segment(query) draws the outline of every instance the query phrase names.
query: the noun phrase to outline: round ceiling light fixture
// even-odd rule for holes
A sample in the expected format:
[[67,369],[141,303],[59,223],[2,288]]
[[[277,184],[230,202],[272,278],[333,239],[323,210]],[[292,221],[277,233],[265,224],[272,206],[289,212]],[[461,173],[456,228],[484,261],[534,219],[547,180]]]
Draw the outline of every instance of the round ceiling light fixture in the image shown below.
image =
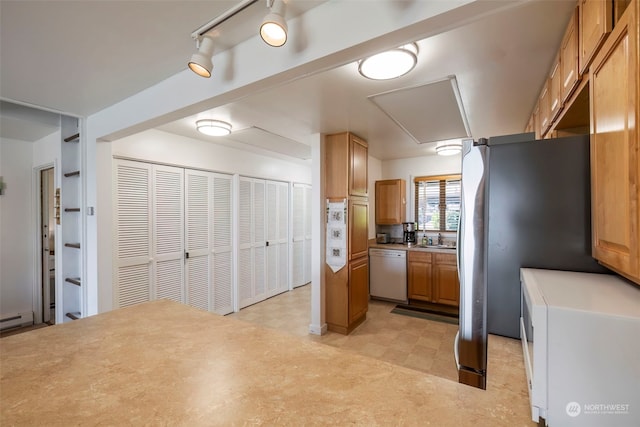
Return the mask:
[[443,156],[450,156],[458,154],[462,151],[462,141],[459,139],[455,139],[451,140],[442,141],[438,142],[435,149],[437,154]]
[[404,75],[411,71],[416,66],[417,62],[418,47],[416,43],[411,43],[406,45],[368,57],[358,61],[358,70],[361,75],[367,78],[375,80],[386,80],[396,78]]
[[232,125],[226,122],[218,120],[206,119],[196,121],[196,127],[199,132],[211,136],[225,136],[231,134]]

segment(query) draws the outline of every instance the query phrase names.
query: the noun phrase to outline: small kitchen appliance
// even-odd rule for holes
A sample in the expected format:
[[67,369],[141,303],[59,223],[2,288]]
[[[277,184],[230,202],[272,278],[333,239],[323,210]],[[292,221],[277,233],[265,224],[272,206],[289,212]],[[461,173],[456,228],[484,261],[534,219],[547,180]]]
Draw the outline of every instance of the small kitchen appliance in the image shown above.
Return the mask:
[[379,244],[386,244],[390,242],[389,239],[389,235],[386,233],[377,233],[376,236],[376,242]]
[[416,242],[416,223],[412,222],[406,222],[404,223],[403,224],[403,244],[415,244]]

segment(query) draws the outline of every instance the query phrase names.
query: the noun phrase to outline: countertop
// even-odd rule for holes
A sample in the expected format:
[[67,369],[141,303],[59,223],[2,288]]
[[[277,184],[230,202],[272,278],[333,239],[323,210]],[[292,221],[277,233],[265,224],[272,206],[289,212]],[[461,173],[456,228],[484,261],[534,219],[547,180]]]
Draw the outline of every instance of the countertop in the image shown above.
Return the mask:
[[496,405],[496,393],[476,389],[441,378],[250,324],[239,320],[220,316],[167,300],[159,300],[5,338],[0,343],[0,425],[281,425],[371,425],[498,426],[532,425],[508,403]]
[[384,244],[376,243],[375,240],[369,242],[369,248],[389,249],[398,250],[413,251],[430,252],[441,253],[456,254],[456,248],[442,248],[431,246],[433,247],[421,247],[416,245],[410,246],[403,244],[394,243]]

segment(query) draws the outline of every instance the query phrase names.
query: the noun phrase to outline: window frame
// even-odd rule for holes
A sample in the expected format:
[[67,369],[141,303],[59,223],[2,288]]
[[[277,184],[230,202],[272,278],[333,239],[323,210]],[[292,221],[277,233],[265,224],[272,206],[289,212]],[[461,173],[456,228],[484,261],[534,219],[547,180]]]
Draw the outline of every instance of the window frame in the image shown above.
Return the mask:
[[[446,230],[446,182],[456,180],[461,181],[461,174],[450,174],[448,175],[442,175],[420,176],[414,178],[414,216],[417,227],[417,231],[432,232],[457,232],[457,230]],[[440,224],[438,229],[420,228],[420,223],[418,214],[419,204],[419,193],[418,189],[421,181],[422,183],[427,181],[439,181],[439,200],[438,209],[440,214],[439,219]]]

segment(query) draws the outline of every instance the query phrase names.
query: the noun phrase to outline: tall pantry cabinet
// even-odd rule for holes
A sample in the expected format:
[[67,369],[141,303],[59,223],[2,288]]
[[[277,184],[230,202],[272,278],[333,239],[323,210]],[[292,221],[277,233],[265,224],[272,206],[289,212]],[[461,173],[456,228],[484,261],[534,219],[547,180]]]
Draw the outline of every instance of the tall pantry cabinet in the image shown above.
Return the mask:
[[325,196],[328,202],[336,202],[347,201],[347,247],[346,266],[334,273],[330,267],[325,265],[326,309],[326,320],[329,330],[347,335],[365,319],[368,308],[368,220],[369,216],[368,193],[368,143],[350,132],[344,132],[325,136],[323,169]]

